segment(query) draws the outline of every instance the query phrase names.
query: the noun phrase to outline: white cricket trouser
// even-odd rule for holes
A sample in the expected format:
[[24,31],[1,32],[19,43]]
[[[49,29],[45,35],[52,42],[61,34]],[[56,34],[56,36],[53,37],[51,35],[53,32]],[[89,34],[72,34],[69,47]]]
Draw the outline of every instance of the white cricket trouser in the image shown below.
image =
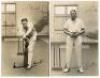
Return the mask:
[[[71,59],[72,53],[72,52],[75,52],[76,54],[77,61],[78,63],[78,67],[81,67],[82,65],[82,36],[79,36],[75,39],[74,39],[69,36],[67,36],[66,41],[66,64],[69,68],[70,66]],[[73,51],[73,46],[75,48],[75,50]],[[73,45],[73,44],[74,44],[75,45]]]
[[32,64],[33,52],[35,45],[37,36],[37,32],[34,32],[33,36],[31,37],[29,41],[28,52],[28,65],[31,65]]

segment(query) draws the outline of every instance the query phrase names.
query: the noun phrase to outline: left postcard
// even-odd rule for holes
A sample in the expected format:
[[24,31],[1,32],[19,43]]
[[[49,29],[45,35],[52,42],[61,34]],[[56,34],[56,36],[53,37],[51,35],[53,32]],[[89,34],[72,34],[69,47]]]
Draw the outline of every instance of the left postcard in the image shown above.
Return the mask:
[[2,22],[2,49],[1,70],[2,76],[48,76],[49,74],[49,2],[44,1],[46,2],[39,1],[41,2],[31,1],[16,1],[12,2],[7,1],[9,2],[2,2],[1,5],[2,10],[1,14],[2,18],[1,24]]

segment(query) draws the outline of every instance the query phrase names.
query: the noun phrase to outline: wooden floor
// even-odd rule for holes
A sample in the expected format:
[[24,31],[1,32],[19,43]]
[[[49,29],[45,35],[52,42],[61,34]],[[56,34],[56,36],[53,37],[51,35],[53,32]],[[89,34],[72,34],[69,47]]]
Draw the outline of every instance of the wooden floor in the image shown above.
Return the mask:
[[30,70],[26,70],[23,68],[18,69],[14,69],[13,66],[14,61],[16,61],[16,63],[22,64],[23,60],[23,56],[17,56],[16,53],[17,55],[18,43],[17,41],[13,41],[9,40],[11,41],[3,41],[2,44],[2,70],[1,68],[2,72],[1,70],[3,76],[48,76],[49,73],[47,72],[49,71],[48,68],[48,61],[49,63],[48,58],[48,52],[49,54],[48,49],[48,44],[43,41],[39,40],[37,42],[35,46],[34,56],[33,60],[38,61],[36,60],[42,59],[42,61],[43,61],[40,65],[36,66]]
[[93,44],[93,46],[91,43],[90,47],[84,47],[83,49],[83,53],[82,51],[83,55],[83,57],[82,55],[83,59],[84,73],[81,73],[77,72],[77,65],[75,53],[73,52],[71,64],[71,71],[68,73],[64,73],[63,70],[53,70],[51,69],[50,75],[55,76],[97,76],[98,74],[98,48],[97,44]]
[[32,59],[37,60],[41,59],[43,60],[42,64],[39,65],[35,67],[30,70],[26,70],[22,68],[20,69],[13,69],[13,65],[14,61],[15,61],[20,64],[22,63],[23,59],[23,57],[22,56],[18,56],[16,55],[18,46],[18,43],[15,41],[11,41],[12,40],[8,41],[2,41],[2,67],[1,71],[3,76],[47,76],[49,75],[56,76],[54,75],[59,76],[81,76],[79,75],[84,76],[94,76],[98,75],[98,46],[96,45],[91,45],[90,48],[83,48],[83,59],[84,71],[86,72],[82,73],[79,73],[77,72],[77,68],[73,66],[75,65],[76,67],[76,63],[77,62],[73,61],[74,58],[75,60],[75,57],[73,53],[72,65],[71,64],[72,68],[71,71],[68,73],[63,73],[63,71],[61,70],[50,70],[50,74],[49,71],[49,60],[48,62],[49,58],[48,60],[49,56],[49,52],[48,49],[49,51],[48,43],[43,42],[45,41],[38,40],[36,46],[35,45],[34,58]]

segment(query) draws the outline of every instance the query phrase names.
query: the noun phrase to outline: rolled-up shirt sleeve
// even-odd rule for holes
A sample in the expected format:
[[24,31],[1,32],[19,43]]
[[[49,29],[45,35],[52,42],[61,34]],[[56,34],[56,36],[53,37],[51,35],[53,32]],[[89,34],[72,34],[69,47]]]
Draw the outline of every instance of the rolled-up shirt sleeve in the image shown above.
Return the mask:
[[80,24],[81,22],[80,29],[80,33],[84,33],[85,31],[85,25],[83,21],[81,19]]
[[25,34],[27,37],[34,29],[35,31],[33,24],[32,23],[28,25],[28,30]]

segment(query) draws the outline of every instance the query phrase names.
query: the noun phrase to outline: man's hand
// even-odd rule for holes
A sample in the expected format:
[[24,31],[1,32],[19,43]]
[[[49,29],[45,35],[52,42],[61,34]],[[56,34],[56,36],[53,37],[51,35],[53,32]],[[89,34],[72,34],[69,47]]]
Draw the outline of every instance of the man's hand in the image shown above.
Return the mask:
[[78,37],[78,36],[83,34],[85,32],[83,31],[79,32],[72,32],[72,33],[71,37],[74,38]]
[[23,37],[23,39],[25,42],[29,42],[29,40],[25,34]]
[[77,32],[72,32],[71,37],[73,38],[77,38],[77,37],[79,33]]
[[72,36],[72,33],[66,29],[64,29],[64,33],[70,36]]

